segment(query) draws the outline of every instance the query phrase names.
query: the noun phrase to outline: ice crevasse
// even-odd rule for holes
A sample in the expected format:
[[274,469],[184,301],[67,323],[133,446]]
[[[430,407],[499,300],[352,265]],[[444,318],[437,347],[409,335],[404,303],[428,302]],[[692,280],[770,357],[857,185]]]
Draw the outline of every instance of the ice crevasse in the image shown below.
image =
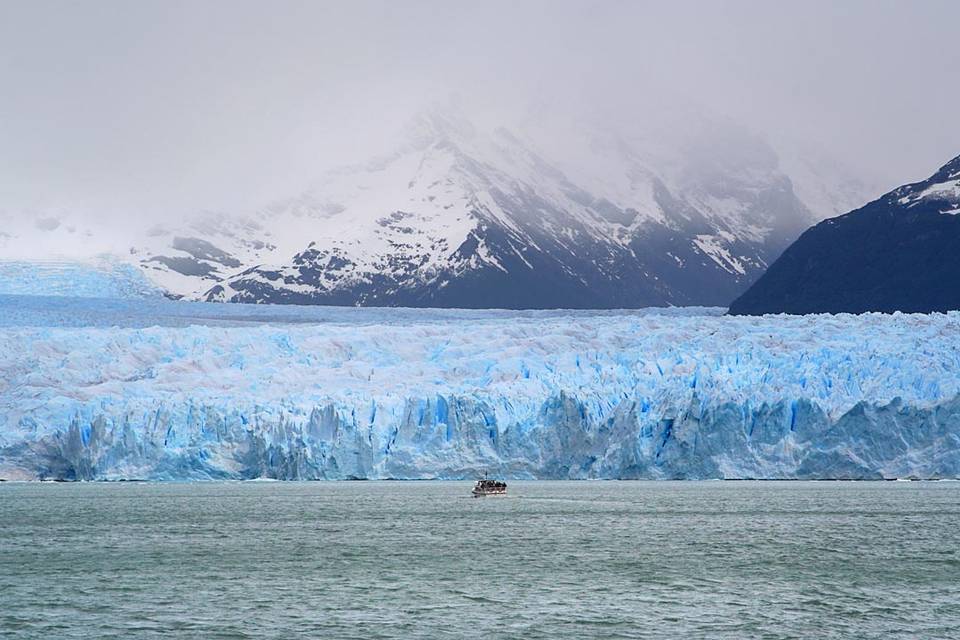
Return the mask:
[[725,317],[710,309],[685,312],[401,312],[353,310],[295,322],[289,318],[221,324],[203,319],[186,326],[54,326],[7,323],[0,327],[0,479],[219,479],[463,478],[486,471],[509,478],[804,478],[959,477],[960,468],[960,314],[906,315]]

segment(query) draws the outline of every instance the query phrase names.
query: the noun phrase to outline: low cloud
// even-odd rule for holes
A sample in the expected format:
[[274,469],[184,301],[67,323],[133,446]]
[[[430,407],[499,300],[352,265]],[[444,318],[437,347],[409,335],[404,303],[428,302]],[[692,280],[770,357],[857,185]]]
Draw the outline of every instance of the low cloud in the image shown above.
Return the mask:
[[585,117],[627,130],[672,113],[675,128],[684,128],[684,110],[734,120],[781,148],[805,148],[849,166],[859,177],[889,186],[925,176],[960,150],[960,128],[953,122],[960,97],[960,49],[954,44],[960,5],[954,2],[543,2],[315,2],[163,1],[71,3],[42,0],[0,7],[0,208],[10,211],[83,210],[93,215],[165,219],[200,209],[245,210],[300,191],[322,170],[385,151],[405,122],[418,110],[454,95],[460,108],[483,127],[504,124],[517,129],[542,121],[570,122]]

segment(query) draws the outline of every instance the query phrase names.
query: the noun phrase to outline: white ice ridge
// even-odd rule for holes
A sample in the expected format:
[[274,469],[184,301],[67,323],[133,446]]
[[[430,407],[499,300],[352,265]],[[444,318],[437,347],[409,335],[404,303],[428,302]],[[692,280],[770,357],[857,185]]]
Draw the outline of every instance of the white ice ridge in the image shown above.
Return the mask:
[[[0,328],[0,478],[217,478],[465,477],[484,469],[520,477],[801,477],[960,476],[960,314],[908,315],[725,317],[712,310],[682,313],[425,312],[374,310],[330,310],[323,320],[297,324],[290,315],[251,326],[161,326],[133,328],[23,326]],[[0,301],[0,315],[16,303]]]

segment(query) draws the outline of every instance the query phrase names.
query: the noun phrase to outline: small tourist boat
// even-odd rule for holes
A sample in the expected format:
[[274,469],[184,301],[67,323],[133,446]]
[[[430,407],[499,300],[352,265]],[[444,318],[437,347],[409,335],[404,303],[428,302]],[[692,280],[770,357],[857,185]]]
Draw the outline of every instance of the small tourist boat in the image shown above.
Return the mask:
[[473,497],[479,497],[491,495],[505,495],[507,486],[505,482],[484,478],[477,481],[473,488],[472,493]]

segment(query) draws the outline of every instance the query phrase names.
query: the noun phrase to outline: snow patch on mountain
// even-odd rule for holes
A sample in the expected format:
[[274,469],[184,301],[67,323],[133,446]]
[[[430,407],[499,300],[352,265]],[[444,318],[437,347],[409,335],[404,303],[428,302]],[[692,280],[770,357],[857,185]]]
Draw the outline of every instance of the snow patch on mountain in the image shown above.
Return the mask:
[[725,248],[721,242],[726,239],[721,231],[721,234],[714,236],[701,234],[696,236],[694,243],[702,252],[708,256],[724,269],[744,275],[746,271],[742,263]]

